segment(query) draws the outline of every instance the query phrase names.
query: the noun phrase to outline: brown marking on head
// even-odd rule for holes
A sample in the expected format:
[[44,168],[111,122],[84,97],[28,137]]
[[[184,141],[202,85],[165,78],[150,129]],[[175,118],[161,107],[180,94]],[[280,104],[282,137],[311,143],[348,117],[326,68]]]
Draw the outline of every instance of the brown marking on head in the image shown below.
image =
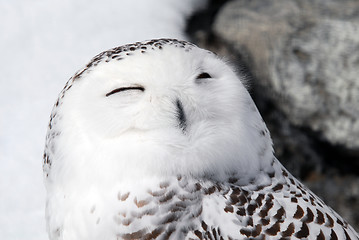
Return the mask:
[[126,194],[121,195],[119,191],[118,195],[118,199],[122,201],[125,201],[129,196],[130,192],[124,193]]
[[148,190],[148,192],[149,194],[154,197],[158,197],[163,195],[167,192],[166,191],[165,189],[162,189],[158,191],[154,191]]
[[127,218],[125,219],[124,219],[120,222],[125,226],[129,226],[133,221],[133,219],[131,218]]
[[159,199],[159,202],[162,204],[169,201],[170,200],[175,196],[176,192],[174,191],[170,191],[168,192],[164,195],[164,196]]
[[142,200],[138,201],[136,196],[134,199],[134,201],[135,205],[139,208],[141,208],[149,203],[149,201],[147,200]]
[[166,188],[170,185],[169,182],[161,182],[159,185],[161,189]]

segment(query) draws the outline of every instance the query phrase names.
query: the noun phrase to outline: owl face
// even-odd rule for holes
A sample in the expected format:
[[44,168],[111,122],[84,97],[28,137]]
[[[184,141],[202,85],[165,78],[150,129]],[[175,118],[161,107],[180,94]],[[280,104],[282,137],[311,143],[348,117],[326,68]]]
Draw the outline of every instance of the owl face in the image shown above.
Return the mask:
[[[207,174],[215,169],[221,169],[225,172],[233,171],[233,166],[240,167],[245,171],[259,167],[255,164],[249,163],[256,140],[257,128],[265,128],[265,126],[254,126],[255,119],[260,118],[252,101],[240,80],[229,66],[212,53],[192,45],[187,49],[169,44],[164,44],[159,48],[148,48],[144,52],[141,47],[121,57],[108,61],[102,61],[81,73],[81,77],[75,80],[63,100],[62,108],[63,116],[63,128],[67,128],[65,143],[77,146],[80,158],[85,158],[84,162],[104,162],[109,161],[110,165],[122,170],[142,167],[143,172],[172,174],[174,173]],[[242,155],[246,156],[242,163],[237,164]],[[256,128],[255,134],[250,132]]]

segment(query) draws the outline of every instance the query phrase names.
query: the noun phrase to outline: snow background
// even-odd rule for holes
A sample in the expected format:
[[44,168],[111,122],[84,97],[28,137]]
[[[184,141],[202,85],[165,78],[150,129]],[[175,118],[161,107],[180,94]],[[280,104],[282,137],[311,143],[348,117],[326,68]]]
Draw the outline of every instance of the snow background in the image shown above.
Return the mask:
[[47,239],[44,215],[45,201],[45,192],[42,175],[42,158],[46,131],[50,113],[57,96],[69,78],[95,55],[110,48],[132,42],[155,38],[165,37],[185,39],[184,30],[187,18],[192,12],[205,4],[205,0],[57,0],[0,0],[0,142],[0,239],[34,239],[38,240]]

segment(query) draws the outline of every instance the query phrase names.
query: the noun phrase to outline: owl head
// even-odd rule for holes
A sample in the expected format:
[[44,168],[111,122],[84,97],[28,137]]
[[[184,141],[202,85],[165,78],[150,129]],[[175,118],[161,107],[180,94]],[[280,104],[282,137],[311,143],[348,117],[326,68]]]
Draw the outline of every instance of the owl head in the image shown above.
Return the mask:
[[161,175],[188,174],[194,176],[225,176],[232,172],[239,172],[244,174],[255,173],[266,166],[272,156],[272,143],[266,127],[242,81],[242,77],[236,74],[230,65],[214,54],[187,42],[171,39],[159,39],[131,44],[111,49],[96,56],[70,79],[61,93],[52,113],[47,139],[44,168],[48,178],[56,177],[52,169],[58,168],[56,175],[61,176],[82,173],[89,176],[103,172],[114,177],[139,177],[143,175]]

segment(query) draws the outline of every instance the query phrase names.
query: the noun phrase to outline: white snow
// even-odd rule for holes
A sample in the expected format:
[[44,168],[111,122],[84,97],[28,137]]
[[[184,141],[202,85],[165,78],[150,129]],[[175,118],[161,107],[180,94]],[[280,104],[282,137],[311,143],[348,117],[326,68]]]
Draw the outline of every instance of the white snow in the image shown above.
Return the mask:
[[38,240],[47,239],[44,216],[45,200],[45,193],[42,176],[42,157],[46,130],[51,109],[58,94],[70,76],[89,61],[91,57],[104,50],[127,43],[155,38],[165,37],[185,39],[184,30],[186,17],[192,12],[205,4],[205,0],[58,0],[0,0],[0,163],[0,239],[34,239]]

